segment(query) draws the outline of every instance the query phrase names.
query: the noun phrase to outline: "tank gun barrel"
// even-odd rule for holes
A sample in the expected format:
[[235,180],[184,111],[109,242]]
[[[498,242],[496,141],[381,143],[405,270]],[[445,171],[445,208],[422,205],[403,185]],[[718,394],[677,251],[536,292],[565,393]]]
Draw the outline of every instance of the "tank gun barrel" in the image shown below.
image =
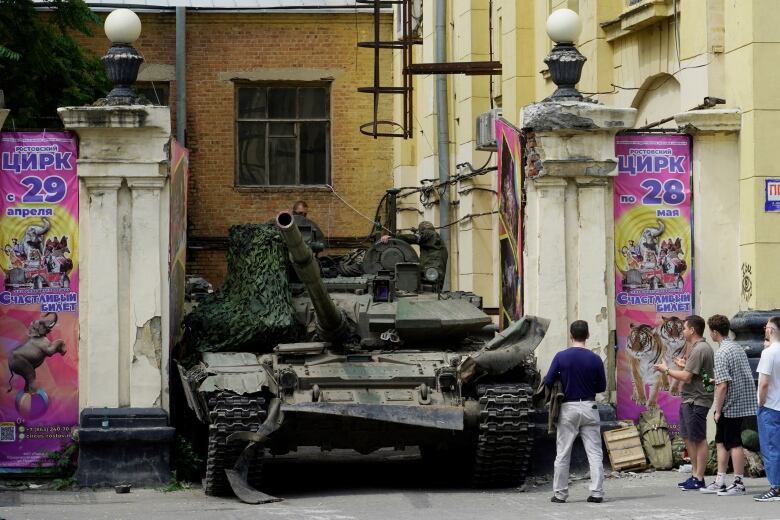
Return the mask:
[[291,262],[296,273],[301,281],[305,286],[311,299],[317,319],[318,332],[325,341],[335,342],[341,340],[347,334],[347,325],[343,312],[334,303],[329,296],[320,275],[319,266],[311,250],[305,243],[292,215],[288,212],[284,211],[279,213],[276,219],[276,223],[287,245]]

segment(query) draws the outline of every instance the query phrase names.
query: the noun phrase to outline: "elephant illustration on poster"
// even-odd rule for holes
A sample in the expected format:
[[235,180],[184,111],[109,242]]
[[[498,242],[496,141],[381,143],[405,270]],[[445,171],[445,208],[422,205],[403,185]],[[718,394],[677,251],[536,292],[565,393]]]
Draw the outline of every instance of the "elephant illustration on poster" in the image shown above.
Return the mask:
[[23,343],[13,349],[9,355],[8,361],[10,374],[8,392],[12,391],[12,380],[15,375],[21,376],[25,381],[24,392],[35,393],[38,389],[36,385],[36,369],[49,357],[57,353],[64,356],[67,351],[64,340],[50,341],[47,336],[57,323],[57,313],[50,312],[42,315],[39,319],[31,321],[28,331],[28,339]]
[[27,260],[32,260],[35,251],[42,257],[44,253],[44,242],[43,238],[47,232],[51,229],[51,224],[48,218],[44,217],[41,217],[42,225],[37,226],[33,225],[28,226],[23,241],[25,252]]

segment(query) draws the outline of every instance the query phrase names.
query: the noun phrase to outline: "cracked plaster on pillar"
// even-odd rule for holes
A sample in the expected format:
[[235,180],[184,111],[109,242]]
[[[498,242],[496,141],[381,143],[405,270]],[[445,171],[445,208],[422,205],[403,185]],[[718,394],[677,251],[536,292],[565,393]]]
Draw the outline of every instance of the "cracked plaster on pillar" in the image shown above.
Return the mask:
[[132,376],[132,382],[131,405],[140,407],[159,406],[161,401],[161,393],[162,389],[160,376],[162,353],[161,318],[156,316],[142,326],[137,328],[135,342],[133,346],[133,357],[131,366]]

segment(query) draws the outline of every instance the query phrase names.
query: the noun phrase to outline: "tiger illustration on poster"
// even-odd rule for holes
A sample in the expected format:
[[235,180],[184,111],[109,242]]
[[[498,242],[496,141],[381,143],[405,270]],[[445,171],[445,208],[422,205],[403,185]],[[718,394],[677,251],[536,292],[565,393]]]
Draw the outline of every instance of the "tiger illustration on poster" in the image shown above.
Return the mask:
[[[664,345],[666,355],[665,360],[668,367],[677,368],[673,361],[674,358],[685,357],[686,344],[683,334],[683,320],[674,316],[672,317],[662,317],[662,323],[657,327],[656,331],[661,341]],[[673,378],[669,378],[669,382],[670,386],[669,390],[672,395],[679,395],[681,390],[682,382]]]
[[[633,383],[632,400],[640,405],[645,405],[648,409],[657,408],[658,393],[662,389],[668,389],[669,385],[666,375],[653,369],[653,365],[666,358],[666,349],[656,329],[646,324],[640,324],[636,325],[632,323],[626,345]],[[647,390],[649,386],[649,398]]]
[[683,321],[677,317],[662,317],[662,322],[656,327],[644,324],[631,324],[626,346],[630,365],[633,384],[632,400],[638,404],[644,405],[649,409],[657,407],[658,395],[660,391],[668,391],[673,395],[679,395],[682,382],[669,378],[664,374],[655,370],[652,366],[662,360],[669,366],[675,367],[671,360],[675,357],[683,357],[685,352],[685,341],[682,333]]

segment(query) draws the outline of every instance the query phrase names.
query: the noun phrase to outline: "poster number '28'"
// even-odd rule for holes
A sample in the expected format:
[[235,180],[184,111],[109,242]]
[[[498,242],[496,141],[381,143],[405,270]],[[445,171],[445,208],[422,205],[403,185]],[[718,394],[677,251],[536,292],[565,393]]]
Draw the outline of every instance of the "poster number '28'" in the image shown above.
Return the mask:
[[65,197],[67,193],[67,188],[66,181],[62,178],[58,176],[50,176],[43,179],[33,176],[29,176],[21,179],[21,184],[28,188],[22,197],[22,202],[27,203],[39,203],[43,202],[52,203],[56,203],[62,201]]
[[678,205],[684,202],[686,197],[684,184],[679,179],[670,179],[663,183],[656,179],[646,179],[639,185],[647,191],[642,198],[643,205],[658,205],[662,204],[671,205]]

